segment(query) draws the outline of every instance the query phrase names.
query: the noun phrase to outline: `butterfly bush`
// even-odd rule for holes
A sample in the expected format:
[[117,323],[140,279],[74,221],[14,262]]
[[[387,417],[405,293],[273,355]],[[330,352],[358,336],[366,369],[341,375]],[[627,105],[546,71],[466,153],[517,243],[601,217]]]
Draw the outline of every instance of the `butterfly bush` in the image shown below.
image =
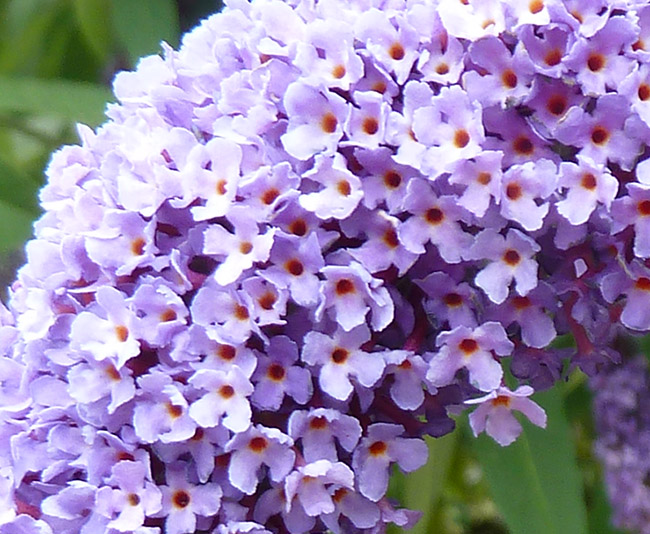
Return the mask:
[[650,489],[647,484],[650,474],[648,437],[650,430],[650,419],[648,415],[650,406],[650,376],[646,359],[641,356],[629,359],[619,366],[609,365],[591,380],[594,397],[594,410],[596,429],[599,435],[595,445],[595,451],[604,466],[604,474],[613,510],[613,520],[617,526],[645,534],[650,532],[648,517],[650,513]]
[[[613,337],[650,330],[650,164],[646,147],[650,141],[650,6],[629,0],[353,0],[229,0],[227,7],[184,37],[181,48],[142,59],[136,71],[117,74],[107,122],[95,131],[79,126],[80,146],[66,146],[53,155],[40,196],[43,213],[26,248],[27,261],[11,287],[9,305],[0,309],[0,534],[191,533],[383,533],[389,523],[408,529],[419,516],[386,497],[391,469],[412,472],[428,461],[424,435],[439,437],[454,429],[454,417],[466,409],[474,434],[485,432],[504,446],[520,435],[519,411],[537,426],[546,426],[546,414],[530,397],[576,366],[591,374],[617,360]],[[557,349],[552,341],[567,334],[575,339],[575,349]],[[505,384],[504,365],[515,379]]]

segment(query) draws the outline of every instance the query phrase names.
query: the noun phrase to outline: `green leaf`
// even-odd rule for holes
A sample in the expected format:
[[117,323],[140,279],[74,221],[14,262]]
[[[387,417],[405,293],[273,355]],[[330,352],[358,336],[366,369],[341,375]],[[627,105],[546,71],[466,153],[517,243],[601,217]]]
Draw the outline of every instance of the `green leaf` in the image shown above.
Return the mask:
[[589,508],[589,534],[623,534],[623,531],[615,528],[611,523],[611,506],[601,480],[599,480],[596,490],[592,497]]
[[107,23],[111,15],[111,5],[110,0],[73,0],[74,9],[78,25],[84,37],[100,61],[106,59],[111,49],[112,41],[111,25]]
[[540,429],[523,420],[524,431],[515,443],[507,447],[501,447],[484,433],[475,440],[473,448],[482,466],[494,500],[513,534],[587,534],[587,518],[580,473],[577,466],[574,447],[569,425],[563,410],[561,387],[556,387],[552,391],[536,394],[535,399],[546,410],[548,417],[548,428]]
[[140,57],[159,52],[161,41],[165,41],[174,46],[178,46],[179,36],[179,21],[177,8],[175,0],[112,0],[112,13],[113,23],[119,42],[123,45],[132,64],[135,65]]
[[112,93],[104,87],[88,83],[59,80],[45,80],[34,78],[16,78],[0,76],[0,111],[20,112],[58,117],[77,122],[82,122],[92,126],[97,125],[105,120],[104,113],[106,102],[112,99]]
[[[432,526],[434,522],[438,506],[455,452],[458,433],[453,432],[443,437],[437,438],[425,437],[429,451],[429,458],[427,464],[415,472],[405,474],[396,469],[391,478],[391,487],[395,488],[394,495],[399,501],[401,505],[409,509],[422,511],[423,515],[419,522],[408,532],[412,534],[426,534],[432,532]],[[406,532],[400,529],[399,532]]]
[[6,203],[0,200],[0,251],[4,252],[21,247],[24,243],[32,234],[32,225],[34,216],[18,207]]
[[2,47],[0,47],[0,73],[16,72],[25,73],[34,70],[40,57],[47,49],[48,44],[47,39],[49,32],[64,6],[60,1],[19,0],[11,3],[3,15],[6,19],[5,24],[7,34],[2,36]]
[[19,208],[35,218],[38,213],[37,192],[38,187],[35,181],[24,175],[0,159],[0,200],[6,204]]
[[453,432],[443,437],[437,438],[424,437],[429,449],[429,459],[426,465],[414,473],[407,474],[404,486],[404,506],[410,509],[423,511],[422,519],[409,532],[413,534],[427,534],[431,532],[437,509],[453,458],[457,441],[458,432]]

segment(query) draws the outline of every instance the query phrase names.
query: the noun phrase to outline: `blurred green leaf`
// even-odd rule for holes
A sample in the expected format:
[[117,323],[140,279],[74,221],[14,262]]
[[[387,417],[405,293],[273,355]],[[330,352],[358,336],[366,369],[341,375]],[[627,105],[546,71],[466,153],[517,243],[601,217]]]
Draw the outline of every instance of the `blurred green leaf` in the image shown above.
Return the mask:
[[589,534],[624,534],[624,531],[614,528],[611,523],[611,508],[608,497],[606,493],[601,480],[597,487],[592,500],[588,509],[589,515]]
[[174,46],[178,46],[179,36],[179,21],[177,8],[175,0],[112,0],[112,13],[113,23],[119,42],[123,45],[132,64],[135,65],[140,57],[160,52],[160,44],[163,40]]
[[[456,432],[452,433],[440,438],[425,437],[429,452],[428,463],[415,472],[404,474],[399,469],[395,469],[391,476],[389,494],[407,508],[422,511],[423,516],[413,529],[407,532],[414,534],[426,534],[430,532],[436,515],[437,509],[454,455],[458,436]],[[405,532],[405,530],[389,527],[389,532]]]
[[72,31],[75,30],[73,14],[70,9],[61,9],[56,12],[50,24],[45,30],[42,36],[43,40],[38,49],[34,59],[36,59],[35,72],[39,78],[51,78],[60,76],[61,67],[67,59],[65,53],[72,35]]
[[33,213],[27,212],[18,207],[6,203],[0,200],[0,251],[4,252],[21,247],[24,243],[32,234],[32,225],[34,217]]
[[413,534],[426,534],[432,532],[432,525],[453,457],[457,440],[457,433],[453,432],[445,436],[437,439],[425,437],[429,450],[429,459],[426,465],[414,473],[407,474],[404,481],[403,492],[404,497],[403,504],[408,508],[423,511],[424,515],[412,530],[408,531]]
[[96,126],[105,120],[104,111],[107,101],[112,100],[112,93],[106,88],[88,83],[59,80],[43,80],[31,78],[13,78],[0,76],[0,111],[35,113],[63,118]]
[[10,166],[0,159],[0,200],[6,204],[16,207],[30,214],[33,219],[38,213],[37,191],[38,187],[37,183]]
[[481,463],[495,502],[513,534],[587,534],[587,516],[582,491],[582,482],[575,458],[575,452],[570,428],[563,409],[562,388],[558,386],[551,391],[537,394],[534,399],[545,408],[548,416],[548,428],[540,429],[523,420],[524,431],[517,441],[508,447],[501,447],[483,433],[474,442],[474,450]]
[[106,59],[111,49],[112,41],[111,25],[107,23],[111,17],[111,5],[110,0],[73,0],[74,9],[77,21],[83,35],[93,51],[101,61]]
[[37,70],[39,59],[48,49],[48,37],[53,26],[63,7],[62,2],[49,0],[40,2],[36,0],[27,0],[23,1],[10,3],[5,14],[5,26],[7,33],[3,36],[0,51],[0,73],[18,72],[23,74]]

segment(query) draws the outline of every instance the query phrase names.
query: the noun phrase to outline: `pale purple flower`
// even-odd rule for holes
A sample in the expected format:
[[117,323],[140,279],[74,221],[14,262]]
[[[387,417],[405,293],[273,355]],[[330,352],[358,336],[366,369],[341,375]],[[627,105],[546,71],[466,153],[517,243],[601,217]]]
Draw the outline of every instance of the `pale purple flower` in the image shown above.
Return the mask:
[[111,398],[107,408],[109,414],[114,413],[116,409],[133,398],[135,394],[135,384],[130,370],[125,366],[119,370],[109,361],[105,360],[97,363],[88,363],[82,362],[69,369],[67,379],[69,383],[69,394],[79,403],[92,403],[107,398]]
[[[476,41],[483,37],[499,35],[506,27],[505,15],[502,3],[497,0],[489,0],[485,2],[470,2],[460,5],[454,0],[441,0],[438,7],[439,15],[446,30],[454,37]],[[486,21],[491,22],[486,25]]]
[[302,82],[296,81],[288,87],[284,96],[284,103],[289,119],[288,131],[282,137],[282,143],[286,151],[292,156],[301,160],[306,160],[318,153],[333,153],[343,133],[342,127],[347,115],[347,104],[341,97],[331,91],[321,91]]
[[243,196],[242,205],[249,209],[248,213],[249,217],[252,209],[256,215],[256,220],[263,222],[270,220],[278,209],[284,204],[298,196],[296,189],[300,181],[288,162],[281,162],[272,167],[268,166],[263,167],[242,181],[238,189],[238,194]]
[[252,393],[254,388],[239,367],[234,366],[229,372],[209,369],[200,369],[193,374],[189,381],[192,386],[205,392],[201,397],[193,402],[189,409],[189,415],[199,425],[203,427],[212,427],[222,424],[229,429],[235,432],[241,432],[247,429],[251,423],[251,409],[248,398]]
[[205,199],[202,204],[191,208],[191,212],[196,221],[200,221],[222,216],[229,212],[233,200],[235,196],[240,178],[240,168],[242,157],[242,149],[238,144],[230,140],[219,138],[214,138],[204,145],[198,145],[193,153],[189,157],[190,164],[187,170],[187,192],[183,201],[174,201],[171,205],[179,206],[193,202],[196,198]]
[[514,410],[521,412],[534,424],[542,428],[546,427],[546,414],[540,406],[528,398],[534,391],[530,386],[520,386],[514,392],[505,387],[501,387],[480,398],[467,400],[465,404],[479,404],[478,408],[470,414],[469,419],[470,426],[475,436],[484,431],[502,446],[509,445],[518,437],[522,430],[521,425],[514,416],[512,412]]
[[227,231],[224,227],[217,225],[211,225],[205,230],[203,253],[211,255],[215,255],[223,259],[214,273],[214,279],[220,286],[226,286],[237,280],[243,272],[250,268],[257,262],[263,262],[268,259],[273,242],[275,232],[273,229],[260,232],[257,223],[250,218],[249,211],[243,207],[232,207],[227,216],[228,220],[234,227],[234,233]]
[[427,83],[411,80],[405,86],[403,90],[403,107],[401,112],[393,111],[389,115],[387,127],[387,141],[399,147],[394,157],[397,163],[419,169],[426,147],[416,137],[413,131],[414,114],[420,108],[431,104],[433,96],[432,90]]
[[392,157],[392,151],[384,146],[375,150],[361,149],[355,151],[355,158],[369,175],[364,177],[362,181],[363,195],[362,203],[369,209],[373,209],[385,203],[389,214],[397,214],[401,209],[410,177],[418,175],[416,170],[407,166],[397,164]]
[[467,256],[476,259],[486,259],[490,262],[476,275],[475,284],[485,292],[492,302],[500,304],[508,297],[510,283],[515,280],[515,289],[519,295],[524,296],[537,285],[537,263],[531,257],[540,250],[539,245],[526,235],[516,229],[510,229],[505,237],[489,228],[479,233]]
[[413,27],[404,18],[397,18],[394,25],[389,18],[388,14],[373,7],[363,12],[357,21],[355,29],[355,37],[366,44],[366,48],[376,61],[388,71],[394,73],[398,84],[403,84],[406,80],[417,57],[417,49],[418,37]]
[[398,231],[399,219],[390,216],[380,210],[370,211],[363,209],[358,209],[356,214],[342,223],[342,230],[351,237],[358,237],[363,233],[367,238],[363,245],[357,249],[350,250],[350,255],[371,273],[375,273],[386,270],[393,265],[397,268],[400,275],[404,274],[415,262],[419,256],[408,251],[400,241]]
[[189,412],[189,405],[178,384],[174,384],[172,380],[167,374],[161,373],[143,375],[138,380],[138,384],[142,398],[134,409],[133,423],[137,436],[146,443],[153,443],[159,440],[165,443],[183,441],[191,437],[195,432],[196,424]]
[[195,485],[188,481],[186,470],[183,464],[173,464],[167,467],[166,474],[167,485],[159,487],[162,492],[162,510],[157,514],[166,516],[165,525],[165,532],[171,534],[184,534],[195,529],[198,516],[208,517],[214,514],[220,509],[222,492],[219,485],[212,483]]
[[359,178],[347,169],[345,158],[338,153],[332,156],[317,156],[314,168],[304,174],[303,178],[311,180],[323,188],[316,191],[301,195],[299,199],[300,205],[309,212],[313,212],[321,219],[327,219],[331,217],[338,219],[343,219],[350,215],[360,201],[363,195]]
[[390,107],[384,100],[382,96],[376,92],[372,91],[368,92],[354,92],[353,97],[357,107],[349,107],[349,114],[344,126],[344,130],[349,140],[341,142],[341,146],[356,146],[370,149],[377,148],[384,142],[386,122]]
[[469,380],[474,386],[483,391],[492,391],[498,387],[503,375],[503,371],[494,354],[504,356],[510,355],[514,347],[501,324],[494,322],[487,322],[474,329],[460,326],[450,331],[443,332],[436,338],[436,344],[441,347],[438,352],[430,355],[429,366],[426,376],[427,381],[437,387],[449,385],[459,369],[466,368],[469,373]]
[[318,365],[320,369],[318,375],[319,384],[322,390],[334,398],[340,400],[347,400],[353,391],[352,377],[365,387],[371,387],[378,381],[382,374],[385,366],[384,360],[379,353],[367,353],[360,348],[363,343],[369,340],[371,334],[366,326],[358,326],[348,331],[338,329],[332,337],[319,332],[309,332],[305,338],[301,359],[311,365]]
[[494,320],[501,322],[505,327],[516,321],[521,330],[521,340],[530,347],[541,349],[548,346],[558,334],[553,321],[546,310],[553,311],[554,301],[554,296],[549,286],[545,283],[541,283],[525,296],[516,295],[489,311],[487,315]]
[[397,463],[401,470],[405,472],[411,472],[421,467],[426,462],[428,453],[425,441],[418,439],[400,438],[405,429],[400,425],[385,423],[376,423],[368,426],[367,433],[355,450],[353,457],[353,466],[357,474],[357,484],[362,495],[375,502],[382,498],[388,487],[388,469],[391,463]]
[[307,462],[311,462],[324,459],[334,462],[338,460],[335,437],[341,447],[348,452],[352,452],[360,439],[362,430],[359,421],[355,418],[332,409],[324,408],[316,408],[309,411],[294,411],[288,419],[288,432],[295,441],[301,440],[303,456]]
[[650,330],[650,309],[648,305],[650,301],[650,272],[638,262],[634,262],[627,267],[627,272],[619,270],[606,274],[601,281],[600,289],[606,301],[612,304],[622,293],[627,297],[620,316],[620,321],[630,329],[641,331]]
[[113,272],[117,275],[127,275],[133,272],[136,268],[150,265],[154,263],[156,249],[153,238],[155,220],[147,221],[136,213],[115,210],[105,214],[102,227],[85,233],[85,245],[89,258],[108,272]]
[[499,151],[484,151],[471,159],[458,161],[452,168],[452,173],[449,179],[450,183],[465,186],[464,190],[457,202],[461,206],[478,217],[484,216],[491,202],[499,203],[501,199],[502,163],[503,154]]
[[309,305],[318,301],[321,283],[319,278],[316,274],[324,265],[317,236],[313,232],[305,239],[288,236],[279,236],[271,250],[270,259],[273,265],[263,270],[259,274],[281,288],[287,288],[292,299],[300,305]]
[[229,468],[228,472],[230,481],[233,486],[247,494],[253,494],[258,484],[258,470],[262,464],[268,465],[269,471],[269,476],[274,482],[279,482],[287,476],[294,466],[295,453],[291,448],[293,441],[290,437],[275,428],[268,428],[261,425],[256,425],[245,432],[241,432],[234,436],[225,446],[224,451],[231,453]]
[[253,320],[248,307],[253,305],[246,302],[245,296],[242,291],[236,291],[232,289],[221,289],[212,284],[204,284],[193,300],[193,305],[191,309],[193,321],[204,328],[209,338],[225,343],[238,344],[247,340],[253,331],[258,331],[258,327]]
[[428,147],[423,156],[421,169],[431,180],[443,173],[451,171],[455,163],[476,156],[482,151],[481,146],[485,139],[485,135],[482,119],[482,107],[458,86],[444,87],[439,94],[433,97],[430,106],[421,107],[414,113],[412,130],[419,142]]
[[111,482],[114,487],[104,486],[98,490],[95,499],[95,506],[97,512],[111,519],[106,526],[122,532],[134,530],[142,526],[146,516],[151,516],[161,510],[162,504],[162,493],[151,481],[145,479],[146,475],[145,467],[141,463],[125,460],[114,465],[111,472]]
[[469,55],[475,64],[486,71],[486,75],[482,76],[476,71],[469,71],[464,74],[463,81],[470,99],[480,102],[482,106],[487,107],[500,103],[504,104],[508,101],[518,102],[527,94],[530,81],[532,77],[533,67],[525,49],[517,47],[513,56],[506,46],[499,38],[490,36],[476,41],[470,46]]
[[639,257],[644,258],[650,257],[650,184],[640,183],[631,183],[626,185],[628,195],[623,196],[615,200],[612,205],[612,215],[616,223],[615,228],[620,229],[633,224],[635,233],[634,242],[634,254]]
[[605,169],[603,165],[597,165],[587,157],[577,155],[578,164],[571,162],[561,162],[559,169],[560,176],[559,185],[568,189],[566,198],[556,204],[558,212],[572,224],[577,225],[585,223],[599,202],[609,208],[618,190],[618,181],[609,173]]
[[535,32],[533,25],[525,25],[519,29],[518,35],[527,51],[536,71],[544,75],[555,78],[559,78],[567,71],[567,67],[564,61],[569,48],[573,43],[574,35],[565,28],[561,26],[553,26],[542,29],[539,33]]
[[429,184],[423,180],[413,179],[408,183],[408,193],[403,204],[403,208],[413,215],[400,226],[398,234],[400,240],[408,251],[418,254],[424,253],[424,244],[430,242],[436,246],[442,258],[449,263],[456,263],[460,262],[471,243],[471,236],[463,231],[460,223],[466,212],[458,205],[456,197],[448,195],[438,197],[433,192]]
[[362,60],[353,47],[353,30],[349,25],[339,21],[315,20],[308,27],[308,34],[306,42],[298,42],[294,64],[301,69],[305,81],[316,86],[324,82],[327,86],[347,90],[361,78],[364,69]]
[[279,513],[286,527],[291,534],[302,534],[312,529],[315,523],[315,519],[306,514],[299,502],[292,502],[289,510],[287,512],[285,504],[286,499],[285,494],[284,487],[280,485],[267,490],[259,497],[254,510],[254,519],[262,524],[268,523],[269,518]]
[[392,321],[394,312],[393,302],[387,290],[379,279],[372,276],[358,262],[351,262],[349,266],[327,265],[320,270],[326,276],[326,281],[321,287],[321,298],[316,313],[317,318],[321,318],[325,310],[329,311],[332,317],[346,332],[366,322],[366,317],[370,310],[370,324],[374,330],[381,331]]
[[595,96],[604,94],[608,88],[613,87],[630,73],[633,64],[629,58],[620,55],[622,49],[636,40],[636,33],[632,22],[625,17],[618,16],[609,18],[604,26],[588,40],[583,38],[578,40],[574,45],[566,61],[567,66],[577,72],[577,80],[583,87],[585,93]]
[[[457,82],[463,70],[463,58],[465,54],[464,48],[460,40],[442,33],[437,38],[433,38],[428,47],[421,51],[418,59],[417,66],[418,71],[422,73],[424,81],[434,82],[446,85],[453,84]],[[420,9],[426,9],[426,5],[422,5]]]
[[356,527],[362,529],[366,529],[374,527],[378,522],[380,518],[380,510],[377,504],[356,492],[351,491],[344,487],[334,489],[331,485],[329,489],[332,499],[336,507],[333,513],[322,514],[322,520],[329,529],[336,534],[342,534],[348,531],[348,524],[345,519],[349,521]]
[[354,478],[354,473],[347,465],[341,462],[333,462],[323,459],[299,467],[288,475],[285,482],[286,510],[291,510],[295,498],[308,516],[317,516],[324,513],[333,513],[336,507],[327,487],[333,485],[353,490]]
[[127,303],[124,295],[111,287],[105,286],[98,289],[95,299],[97,304],[93,311],[84,311],[77,315],[71,327],[72,347],[88,353],[97,361],[110,360],[120,370],[128,360],[138,355],[140,351],[140,344],[133,333],[137,331],[138,319],[134,312]]
[[629,114],[629,101],[624,97],[617,94],[607,94],[598,98],[595,110],[590,114],[584,111],[581,107],[575,106],[570,109],[556,131],[557,137],[561,142],[579,147],[581,155],[591,158],[595,163],[604,163],[609,159],[618,163],[626,169],[630,169],[640,150],[640,142],[637,135],[632,135],[627,125]]
[[555,190],[558,178],[556,165],[551,160],[540,160],[534,163],[531,162],[512,166],[504,174],[502,181],[500,212],[506,218],[520,224],[525,230],[532,231],[540,229],[549,210],[549,202],[538,202],[547,199]]
[[424,400],[423,381],[428,369],[427,363],[423,360],[421,356],[412,354],[406,351],[388,351],[383,354],[384,358],[387,363],[386,374],[394,376],[394,381],[390,389],[390,395],[395,404],[404,410],[415,410],[420,407]]
[[299,358],[297,345],[289,338],[285,336],[275,336],[270,341],[265,354],[258,354],[258,366],[252,378],[256,388],[251,396],[251,401],[259,408],[269,410],[278,410],[284,399],[285,395],[290,395],[298,404],[305,404],[311,396],[312,390],[311,375],[308,370],[296,364]]

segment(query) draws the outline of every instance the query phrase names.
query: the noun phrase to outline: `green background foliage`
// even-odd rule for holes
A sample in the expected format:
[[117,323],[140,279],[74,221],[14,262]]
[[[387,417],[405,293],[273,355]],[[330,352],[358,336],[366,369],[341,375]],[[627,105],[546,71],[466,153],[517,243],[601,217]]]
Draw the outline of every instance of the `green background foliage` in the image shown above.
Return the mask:
[[[63,144],[76,142],[75,124],[79,122],[94,127],[102,123],[106,103],[112,101],[110,82],[117,70],[133,68],[141,56],[159,52],[161,40],[177,48],[181,33],[195,25],[202,17],[220,8],[217,0],[0,0],[0,281],[3,287],[11,282],[15,267],[22,262],[22,246],[32,233],[32,223],[39,215],[37,195],[50,154]],[[433,533],[464,534],[616,534],[609,521],[610,512],[599,466],[591,453],[593,436],[589,392],[584,380],[577,374],[561,387],[535,397],[549,414],[549,428],[543,431],[525,423],[524,435],[512,447],[502,448],[485,436],[473,439],[465,418],[459,418],[457,431],[441,439],[429,439],[430,461],[421,471],[406,477],[396,470],[390,492],[407,506],[425,511],[421,522],[411,531],[415,534]]]

